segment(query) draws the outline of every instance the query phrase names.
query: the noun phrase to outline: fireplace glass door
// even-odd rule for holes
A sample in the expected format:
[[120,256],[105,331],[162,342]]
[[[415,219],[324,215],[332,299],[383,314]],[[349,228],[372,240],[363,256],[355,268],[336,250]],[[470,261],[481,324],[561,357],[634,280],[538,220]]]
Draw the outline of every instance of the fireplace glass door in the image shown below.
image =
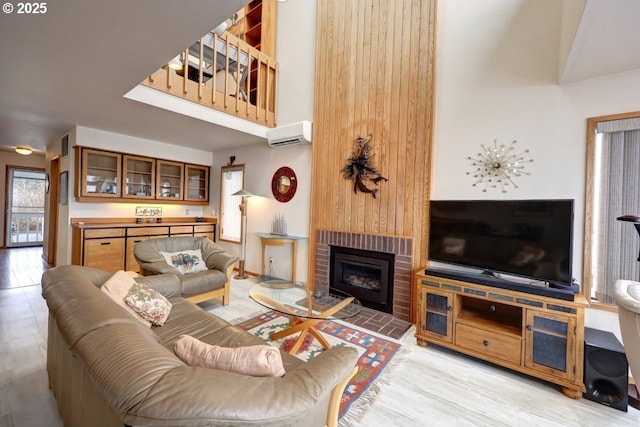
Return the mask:
[[363,306],[389,313],[392,313],[392,280],[394,264],[394,258],[393,254],[338,247],[331,247],[331,287],[348,293],[359,299]]

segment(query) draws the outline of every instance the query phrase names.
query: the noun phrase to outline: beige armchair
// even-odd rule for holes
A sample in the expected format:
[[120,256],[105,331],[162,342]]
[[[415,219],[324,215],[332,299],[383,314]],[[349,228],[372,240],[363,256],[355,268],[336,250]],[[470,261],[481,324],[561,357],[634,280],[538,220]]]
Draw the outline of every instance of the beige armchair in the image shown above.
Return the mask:
[[617,280],[614,289],[614,294],[618,307],[618,313],[621,333],[626,355],[632,375],[636,382],[636,384],[640,384],[640,282],[625,280]]
[[[234,264],[238,258],[228,253],[219,245],[205,237],[186,237],[175,237],[152,239],[136,243],[133,250],[135,257],[141,268],[141,273],[145,276],[159,274],[175,274],[180,280],[180,289],[176,291],[177,296],[181,296],[195,303],[215,298],[222,297],[223,305],[227,305],[229,301],[230,279]],[[206,271],[190,272],[184,273],[167,262],[161,253],[177,253],[195,250],[201,250],[202,260],[206,265]]]

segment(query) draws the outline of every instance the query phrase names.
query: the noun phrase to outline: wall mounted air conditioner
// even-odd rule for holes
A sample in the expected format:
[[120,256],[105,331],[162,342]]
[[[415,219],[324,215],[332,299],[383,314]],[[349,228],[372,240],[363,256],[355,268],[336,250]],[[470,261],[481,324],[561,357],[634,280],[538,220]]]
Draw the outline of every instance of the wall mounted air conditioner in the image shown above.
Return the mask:
[[312,123],[308,120],[299,122],[275,128],[267,131],[267,138],[269,146],[276,148],[309,143],[311,142],[312,128]]

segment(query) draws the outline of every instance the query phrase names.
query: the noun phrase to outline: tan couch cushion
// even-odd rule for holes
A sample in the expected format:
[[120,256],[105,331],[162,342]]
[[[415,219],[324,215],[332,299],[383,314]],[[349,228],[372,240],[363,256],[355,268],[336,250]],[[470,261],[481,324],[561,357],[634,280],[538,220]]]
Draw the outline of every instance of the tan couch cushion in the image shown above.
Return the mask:
[[174,344],[174,353],[188,365],[216,369],[226,370],[246,375],[263,377],[270,376],[283,376],[285,372],[280,352],[277,348],[267,345],[255,345],[244,347],[228,348],[207,344],[188,335],[181,335]]
[[114,301],[119,305],[123,307],[133,316],[146,326],[151,328],[151,323],[140,316],[124,301],[131,289],[136,283],[133,277],[124,271],[120,270],[114,274],[99,288]]

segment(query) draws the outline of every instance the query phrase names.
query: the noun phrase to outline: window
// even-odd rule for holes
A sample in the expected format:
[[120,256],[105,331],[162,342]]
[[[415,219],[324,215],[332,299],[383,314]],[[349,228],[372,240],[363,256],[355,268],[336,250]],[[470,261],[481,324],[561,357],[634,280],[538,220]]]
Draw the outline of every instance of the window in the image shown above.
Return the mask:
[[220,215],[221,219],[220,230],[220,240],[235,242],[239,243],[241,241],[242,225],[241,213],[239,207],[241,200],[241,196],[231,196],[236,192],[242,189],[244,185],[244,165],[237,165],[235,166],[223,166],[221,169],[221,198]]
[[616,304],[613,294],[614,283],[618,279],[638,280],[640,269],[637,259],[640,240],[632,224],[615,220],[622,215],[640,215],[640,174],[637,167],[640,162],[640,117],[636,114],[622,115],[589,119],[587,198],[585,253],[585,295],[592,303],[610,305]]
[[45,175],[44,171],[33,169],[25,169],[10,167],[8,171],[7,200],[7,225],[5,247],[32,246],[39,246],[43,244],[44,232],[45,182]]

